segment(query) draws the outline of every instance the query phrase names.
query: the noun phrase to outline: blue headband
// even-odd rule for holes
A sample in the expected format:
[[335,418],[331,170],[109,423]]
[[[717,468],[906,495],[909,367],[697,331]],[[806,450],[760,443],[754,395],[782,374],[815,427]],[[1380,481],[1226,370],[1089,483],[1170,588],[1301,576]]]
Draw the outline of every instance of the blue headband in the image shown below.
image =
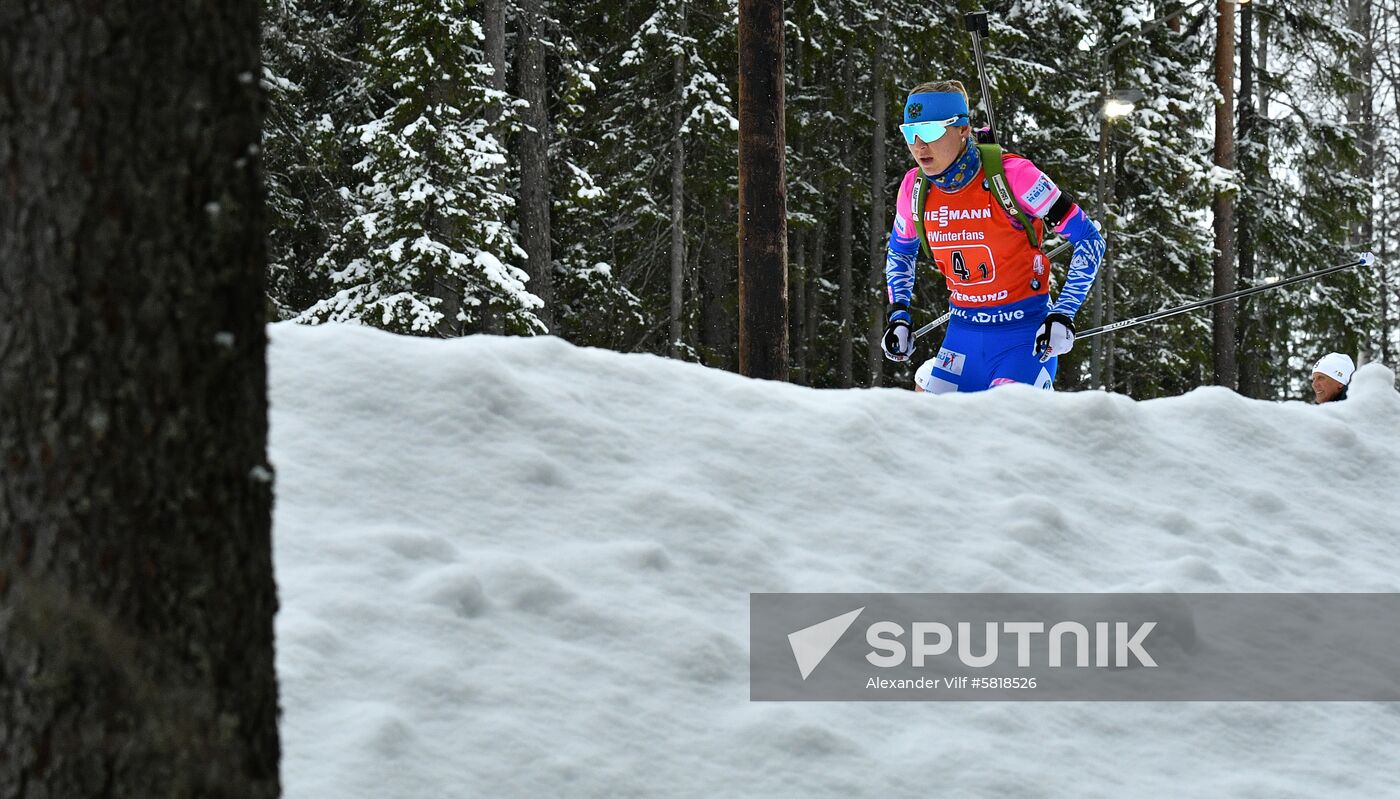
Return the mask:
[[966,99],[960,92],[922,92],[913,94],[907,98],[904,110],[904,123],[928,121],[939,121],[957,117],[953,125],[969,125],[969,111]]

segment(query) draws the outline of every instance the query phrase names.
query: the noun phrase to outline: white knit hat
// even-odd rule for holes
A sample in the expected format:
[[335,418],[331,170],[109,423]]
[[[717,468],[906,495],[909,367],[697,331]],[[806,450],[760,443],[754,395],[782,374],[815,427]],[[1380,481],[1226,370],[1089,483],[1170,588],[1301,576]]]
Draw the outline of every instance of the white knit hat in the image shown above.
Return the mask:
[[1324,356],[1318,361],[1313,370],[1314,374],[1320,373],[1335,380],[1344,385],[1348,385],[1356,368],[1352,358],[1345,354],[1334,352]]

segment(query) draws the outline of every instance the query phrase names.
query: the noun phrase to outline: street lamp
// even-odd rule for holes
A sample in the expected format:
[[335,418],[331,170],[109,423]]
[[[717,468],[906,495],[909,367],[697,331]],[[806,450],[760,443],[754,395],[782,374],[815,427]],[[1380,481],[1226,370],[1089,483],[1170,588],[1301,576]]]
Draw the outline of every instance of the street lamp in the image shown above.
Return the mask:
[[[1102,226],[1102,233],[1106,242],[1110,232],[1104,206],[1106,164],[1111,121],[1128,115],[1133,109],[1133,104],[1144,97],[1138,90],[1122,90],[1110,92],[1109,62],[1112,54],[1131,43],[1137,41],[1179,16],[1205,5],[1210,0],[1189,0],[1184,5],[1144,25],[1115,43],[1109,44],[1098,51],[1098,74],[1103,104],[1098,115],[1100,126],[1099,155],[1099,173],[1097,185],[1096,218]],[[1091,381],[1095,384],[1107,386],[1112,384],[1112,334],[1095,337],[1090,358]],[[1095,326],[1103,325],[1104,297],[1108,294],[1109,312],[1113,311],[1111,294],[1113,275],[1112,260],[1106,252],[1100,275],[1094,286],[1093,318]],[[1107,382],[1104,379],[1104,356],[1106,350],[1108,354]]]
[[1102,113],[1105,118],[1114,119],[1126,116],[1134,110],[1134,104],[1114,97],[1109,99],[1103,104]]
[[1143,99],[1145,95],[1140,89],[1117,89],[1105,98],[1101,111],[1103,116],[1110,119],[1125,117],[1135,109],[1135,104]]
[[[1104,98],[1099,117],[1099,150],[1096,201],[1096,217],[1106,244],[1110,233],[1105,206],[1105,186],[1108,169],[1109,143],[1113,121],[1127,116],[1133,111],[1137,102],[1144,98],[1143,92],[1136,89],[1120,89],[1109,93],[1106,88],[1106,72]],[[1096,338],[1091,349],[1090,368],[1092,382],[1111,387],[1113,380],[1112,339],[1110,334]],[[1095,327],[1102,325],[1105,311],[1113,314],[1113,267],[1110,259],[1105,258],[1101,268],[1101,274],[1095,284],[1092,315]],[[1107,370],[1105,375],[1105,352],[1107,352]]]

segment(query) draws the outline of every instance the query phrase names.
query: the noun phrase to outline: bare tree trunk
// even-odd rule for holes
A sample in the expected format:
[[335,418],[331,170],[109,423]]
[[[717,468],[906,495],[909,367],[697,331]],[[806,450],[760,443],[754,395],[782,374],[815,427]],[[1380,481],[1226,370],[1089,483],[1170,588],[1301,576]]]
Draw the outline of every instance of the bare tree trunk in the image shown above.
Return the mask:
[[793,242],[795,251],[793,275],[794,286],[791,292],[792,308],[792,333],[796,349],[795,360],[796,382],[801,385],[808,385],[807,373],[806,298],[806,230],[797,232]]
[[[673,142],[674,152],[671,171],[671,286],[670,309],[670,355],[674,358],[681,357],[685,266],[684,229],[684,185],[685,137],[681,130],[685,120],[685,56],[678,52],[673,59]],[[686,28],[686,6],[682,1],[679,6],[679,34],[684,37]]]
[[[685,249],[683,260],[683,268],[685,272],[685,293],[691,298],[692,306],[689,316],[691,323],[686,327],[684,340],[692,350],[698,352],[700,341],[700,332],[697,328],[696,321],[699,315],[699,307],[702,301],[700,290],[700,257],[703,245],[697,240],[689,244]],[[701,239],[707,235],[707,229],[703,221],[698,234]]]
[[700,288],[697,298],[700,303],[698,323],[698,337],[702,354],[702,363],[719,368],[733,370],[725,327],[727,321],[731,315],[725,307],[724,282],[728,275],[727,260],[717,250],[717,243],[710,237],[700,237]]
[[[1101,266],[1100,278],[1103,282],[1103,309],[1109,320],[1117,320],[1116,303],[1116,272],[1114,259],[1105,258]],[[1116,341],[1114,332],[1104,333],[1103,363],[1106,386],[1111,392],[1116,385]],[[1107,166],[1107,180],[1108,202],[1116,208],[1116,183],[1119,160],[1116,149],[1111,147]],[[1113,235],[1112,227],[1105,219],[1102,223],[1107,252],[1107,243]]]
[[[1379,361],[1393,368],[1391,348],[1392,327],[1390,321],[1390,296],[1392,292],[1389,279],[1388,256],[1389,231],[1387,211],[1383,208],[1380,215],[1379,246],[1379,257],[1377,262],[1380,291],[1380,328]],[[1378,145],[1377,156],[1383,166],[1386,162],[1386,155],[1383,143]],[[1389,176],[1383,171],[1383,177]]]
[[784,95],[783,8],[781,0],[739,0],[739,361],[742,375],[785,381],[788,376],[787,269]]
[[[839,232],[838,255],[839,293],[839,351],[838,374],[842,388],[850,388],[853,383],[853,322],[852,281],[853,198],[848,175],[843,174],[840,178],[843,182],[839,197]],[[843,141],[842,152],[843,162],[849,163],[850,151],[849,144]]]
[[[1217,0],[1217,26],[1215,72],[1216,86],[1222,97],[1215,114],[1214,164],[1223,170],[1234,170],[1234,72],[1235,0]],[[1214,227],[1216,255],[1213,272],[1213,290],[1215,294],[1223,294],[1237,289],[1234,245],[1233,196],[1221,190],[1216,195],[1214,203]],[[1236,303],[1232,301],[1213,306],[1213,341],[1214,383],[1234,389],[1237,385],[1236,340]]]
[[524,128],[520,135],[519,149],[520,169],[520,202],[519,215],[523,249],[527,252],[528,290],[543,300],[543,307],[535,311],[536,317],[550,329],[554,329],[552,270],[550,172],[548,156],[548,140],[550,128],[547,106],[547,81],[545,68],[544,31],[546,0],[522,0],[520,17],[522,24],[517,43],[519,94],[529,105],[523,112]]
[[[1111,134],[1110,121],[1101,109],[1098,114],[1099,131],[1098,154],[1098,173],[1096,183],[1096,204],[1095,217],[1102,227],[1102,234],[1107,244],[1110,233],[1109,219],[1105,208],[1107,185],[1108,155],[1108,141]],[[1104,380],[1104,353],[1107,347],[1106,336],[1099,336],[1091,343],[1090,374],[1090,383],[1093,388],[1108,387]],[[1104,310],[1108,279],[1107,270],[1100,267],[1103,272],[1094,283],[1092,290],[1092,327],[1101,327],[1104,323]],[[1103,83],[1102,96],[1107,97],[1107,79],[1106,74]],[[1111,260],[1106,258],[1105,268]]]
[[0,173],[7,177],[0,212],[0,485],[0,797],[278,797],[280,790],[273,618],[277,606],[270,537],[271,479],[266,453],[265,223],[258,156],[260,125],[258,1],[226,0],[193,13],[173,13],[138,0],[6,3],[0,13],[0,60],[6,71],[0,98]]
[[[737,238],[706,235],[699,238],[702,247],[700,320],[709,359],[705,363],[730,371],[737,371],[737,272],[730,266],[737,261]],[[717,215],[733,219],[737,214],[737,198],[730,194],[724,198]]]
[[887,89],[885,71],[885,54],[888,37],[888,19],[884,12],[884,0],[875,0],[873,11],[880,19],[880,33],[876,42],[871,79],[874,95],[872,104],[874,120],[872,135],[871,173],[871,206],[869,232],[869,300],[870,326],[867,337],[867,355],[869,371],[869,385],[876,387],[882,385],[884,361],[881,344],[884,325],[884,306],[881,289],[884,279],[885,234],[890,224],[886,221],[885,198]]
[[[1381,361],[1394,369],[1392,345],[1396,330],[1391,326],[1391,302],[1396,292],[1389,276],[1390,237],[1394,230],[1394,210],[1387,204],[1381,203],[1380,214],[1378,277],[1381,289],[1382,348]],[[1378,143],[1376,158],[1382,172],[1382,188],[1386,196],[1393,196],[1400,187],[1400,160],[1388,152],[1383,141]],[[1381,41],[1381,52],[1395,53],[1396,45],[1392,38],[1400,10],[1394,3],[1381,6],[1382,19],[1377,28]],[[1384,71],[1373,61],[1374,66],[1391,90],[1390,104],[1393,109],[1400,101],[1400,75]],[[1386,58],[1385,62],[1393,67],[1394,58]],[[1392,117],[1389,124],[1394,125],[1395,121]]]
[[[840,174],[838,267],[839,279],[839,350],[838,377],[843,388],[849,388],[853,385],[852,250],[853,226],[853,200],[848,169],[851,162],[851,145],[849,137],[838,133],[841,137],[840,156],[842,169]],[[854,82],[853,59],[847,57],[843,62],[843,96],[848,103],[854,99]]]
[[[1272,144],[1269,120],[1273,79],[1268,70],[1268,57],[1271,21],[1271,14],[1261,14],[1256,17],[1251,13],[1258,35],[1253,38],[1257,110],[1252,116],[1256,124],[1254,136],[1258,141],[1258,147],[1254,154],[1254,171],[1263,180],[1269,180]],[[1260,397],[1281,398],[1284,390],[1277,380],[1279,370],[1266,368],[1262,353],[1254,364],[1254,377]],[[1262,303],[1254,303],[1250,321],[1256,330],[1255,341],[1263,341],[1274,323],[1274,310]],[[1277,351],[1277,346],[1272,344],[1267,351]]]
[[[505,0],[484,0],[484,22],[485,50],[492,70],[491,87],[503,95],[507,88],[506,29]],[[504,323],[500,309],[487,304],[481,308],[480,330],[485,333],[498,334],[504,332]],[[486,107],[486,119],[493,134],[504,144],[505,132],[501,123],[501,107],[494,102]],[[504,192],[506,177],[504,163],[491,167],[498,192]]]
[[[809,385],[807,370],[808,339],[806,334],[807,260],[807,229],[789,229],[789,248],[793,255],[790,294],[791,307],[790,318],[790,334],[794,349],[793,373],[795,381],[800,385]],[[802,98],[806,69],[804,39],[799,35],[792,42],[792,58],[788,61],[795,97]],[[804,129],[800,126],[794,131],[789,131],[789,143],[797,154],[798,163],[806,166],[807,143]]]
[[[1270,103],[1273,78],[1268,73],[1268,48],[1270,33],[1271,16],[1267,14],[1261,14],[1258,20],[1259,37],[1257,42],[1258,100],[1258,114],[1260,118],[1267,121],[1270,113]],[[1267,160],[1267,147],[1261,156]]]
[[440,300],[437,310],[443,314],[435,329],[436,333],[442,337],[453,337],[462,335],[464,331],[459,316],[462,309],[462,294],[460,282],[451,276],[434,277],[432,296]]
[[[1248,148],[1240,159],[1242,191],[1236,220],[1237,224],[1239,280],[1244,285],[1252,284],[1255,279],[1255,253],[1253,232],[1254,216],[1254,192],[1261,188],[1257,166],[1257,144],[1255,140],[1253,38],[1253,4],[1241,5],[1240,29],[1240,78],[1239,147]],[[1239,304],[1237,336],[1240,393],[1247,397],[1262,398],[1261,371],[1261,354],[1257,334],[1256,304],[1244,298]]]
[[[1360,139],[1361,159],[1358,176],[1364,180],[1367,190],[1363,215],[1352,228],[1349,238],[1350,248],[1354,251],[1372,248],[1375,226],[1375,198],[1376,128],[1374,114],[1374,53],[1371,21],[1372,15],[1372,0],[1349,0],[1349,22],[1351,29],[1362,38],[1362,46],[1353,55],[1350,65],[1353,79],[1360,85],[1348,99],[1348,118]],[[1359,354],[1365,357],[1372,355],[1369,350]],[[1381,329],[1381,337],[1389,332]]]
[[[807,339],[806,344],[809,361],[814,351],[822,317],[822,282],[824,278],[825,228],[819,223],[811,232],[812,241],[809,273],[805,290],[809,296],[806,304],[807,316],[805,330]],[[809,378],[809,384],[815,384],[815,380]]]

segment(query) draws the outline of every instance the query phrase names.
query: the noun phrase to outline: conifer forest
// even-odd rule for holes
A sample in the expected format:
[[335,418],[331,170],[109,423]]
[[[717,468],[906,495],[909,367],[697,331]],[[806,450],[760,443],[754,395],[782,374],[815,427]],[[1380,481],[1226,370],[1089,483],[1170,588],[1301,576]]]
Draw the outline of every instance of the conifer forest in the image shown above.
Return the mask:
[[[1345,3],[1048,1],[926,4],[791,0],[783,12],[788,380],[817,387],[909,386],[912,366],[884,360],[878,343],[885,324],[885,254],[899,181],[913,165],[898,131],[903,98],[921,81],[957,79],[967,87],[975,125],[986,117],[965,14],[985,7],[990,22],[984,61],[1000,142],[1040,167],[1101,225],[1108,251],[1079,326],[1098,325],[1323,268],[1373,250],[1376,263],[1220,305],[1229,328],[1209,308],[1085,341],[1060,360],[1059,389],[1103,388],[1145,399],[1215,383],[1256,398],[1298,398],[1313,360],[1329,350],[1392,363],[1397,345],[1396,193],[1400,191],[1400,18],[1395,0],[1349,0]],[[270,214],[269,299],[272,319],[354,322],[416,336],[555,335],[579,345],[661,355],[738,370],[737,189],[738,3],[692,0],[637,4],[517,0],[266,0],[263,17],[264,164]],[[913,306],[916,326],[946,311],[944,281],[921,261]]]

